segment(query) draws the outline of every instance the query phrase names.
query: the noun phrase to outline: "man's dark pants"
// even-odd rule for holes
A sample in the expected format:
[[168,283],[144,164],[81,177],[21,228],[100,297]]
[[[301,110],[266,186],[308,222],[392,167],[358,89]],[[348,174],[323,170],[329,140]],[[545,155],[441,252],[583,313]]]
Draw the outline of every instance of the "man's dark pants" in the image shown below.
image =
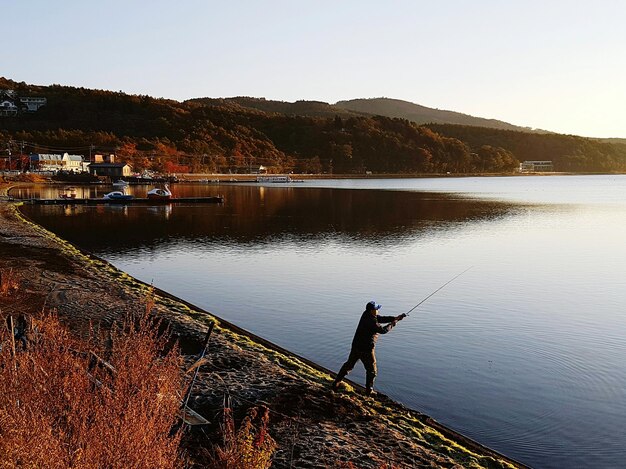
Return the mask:
[[338,384],[354,367],[357,361],[361,359],[366,371],[366,388],[368,392],[372,390],[374,382],[377,372],[376,359],[374,351],[374,348],[363,349],[363,350],[352,348],[348,358],[339,371],[335,380],[335,384]]

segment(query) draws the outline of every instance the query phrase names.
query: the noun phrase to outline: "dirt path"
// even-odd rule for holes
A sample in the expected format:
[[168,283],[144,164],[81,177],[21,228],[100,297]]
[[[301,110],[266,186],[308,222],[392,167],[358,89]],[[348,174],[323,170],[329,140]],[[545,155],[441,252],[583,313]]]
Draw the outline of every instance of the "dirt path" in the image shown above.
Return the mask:
[[[374,399],[363,396],[358,387],[339,393],[329,392],[330,377],[326,370],[297,357],[181,301],[163,294],[156,293],[156,309],[161,317],[166,318],[181,341],[183,352],[189,365],[200,348],[208,323],[217,322],[209,349],[208,364],[202,368],[190,405],[213,422],[218,422],[225,396],[229,396],[236,412],[240,414],[250,407],[263,403],[270,408],[270,431],[280,445],[273,468],[334,468],[338,461],[351,461],[357,468],[377,468],[384,463],[393,463],[398,467],[523,467],[445,428],[427,417],[381,396]],[[56,309],[77,333],[84,333],[91,322],[106,326],[123,317],[129,311],[143,308],[148,287],[106,263],[84,253],[40,227],[23,219],[14,205],[0,200],[0,271],[11,269],[20,277],[21,285],[18,294],[8,299],[0,299],[2,314],[23,312],[36,313],[45,305]],[[215,437],[216,424],[208,428],[209,437]],[[205,445],[207,440],[196,440],[195,444]]]

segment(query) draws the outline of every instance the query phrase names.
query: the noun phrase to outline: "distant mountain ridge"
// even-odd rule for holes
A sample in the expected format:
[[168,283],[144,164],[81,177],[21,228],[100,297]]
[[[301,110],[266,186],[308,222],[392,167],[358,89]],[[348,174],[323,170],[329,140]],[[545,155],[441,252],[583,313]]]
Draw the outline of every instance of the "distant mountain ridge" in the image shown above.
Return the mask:
[[337,102],[334,107],[345,110],[368,114],[380,115],[395,118],[403,118],[418,124],[452,124],[520,131],[527,132],[535,132],[532,128],[517,126],[500,120],[477,117],[457,112],[431,108],[398,99],[384,98],[372,98],[368,99],[356,99]]
[[299,100],[294,102],[290,102],[243,96],[227,98],[198,98],[189,100],[188,102],[207,105],[230,105],[235,104],[244,108],[252,109],[268,113],[314,117],[332,117],[337,115],[341,117],[378,115],[386,117],[406,119],[419,125],[430,124],[450,124],[518,131],[530,133],[550,133],[545,131],[514,125],[500,120],[477,117],[457,112],[431,108],[403,100],[387,98],[378,98],[356,99],[340,101],[334,104],[318,101]]
[[290,102],[243,96],[223,98],[196,98],[184,101],[188,103],[217,106],[222,105],[230,106],[235,105],[246,108],[273,114],[296,115],[310,117],[334,117],[336,114],[342,117],[361,116],[365,113],[352,111],[340,108],[326,102],[299,100],[294,102]]
[[[387,98],[363,98],[339,101],[333,104],[320,101],[302,100],[291,102],[244,96],[224,98],[195,98],[184,101],[180,105],[226,107],[232,110],[241,109],[248,109],[271,114],[281,114],[291,116],[301,116],[321,118],[332,118],[337,115],[341,117],[358,117],[378,115],[386,117],[406,119],[419,125],[428,124],[451,124],[530,132],[549,133],[544,131],[514,125],[500,120],[477,117],[457,112],[431,108],[403,100]],[[0,76],[0,89],[16,89],[35,94],[49,93],[51,87],[20,83]],[[151,101],[155,103],[178,103],[170,99],[157,99],[150,97]],[[105,93],[116,93],[111,91],[99,90]],[[52,85],[53,88],[60,85]]]

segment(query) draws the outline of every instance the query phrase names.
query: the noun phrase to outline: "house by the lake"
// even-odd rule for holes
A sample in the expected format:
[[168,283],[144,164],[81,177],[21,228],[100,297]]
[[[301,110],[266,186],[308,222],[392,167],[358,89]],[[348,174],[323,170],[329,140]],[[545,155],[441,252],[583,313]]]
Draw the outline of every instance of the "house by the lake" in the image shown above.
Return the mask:
[[62,154],[30,154],[30,160],[32,171],[38,172],[55,173],[63,171],[78,173],[87,171],[88,164],[84,160],[82,155],[71,155],[67,153]]
[[520,163],[519,171],[523,173],[526,172],[550,172],[554,171],[553,163],[551,160],[547,160],[537,161],[528,160]]
[[123,163],[105,162],[100,162],[98,163],[91,163],[89,166],[89,171],[91,175],[97,176],[108,177],[112,179],[118,179],[124,177],[128,177],[132,175],[132,171],[131,167],[127,164]]

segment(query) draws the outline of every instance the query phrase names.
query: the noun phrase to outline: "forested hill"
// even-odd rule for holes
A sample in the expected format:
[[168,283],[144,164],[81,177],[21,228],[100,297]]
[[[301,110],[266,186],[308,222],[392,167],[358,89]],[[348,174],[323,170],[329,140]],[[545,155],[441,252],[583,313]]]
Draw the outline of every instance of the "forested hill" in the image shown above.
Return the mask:
[[453,124],[530,132],[531,129],[514,125],[499,120],[482,118],[451,111],[430,108],[402,100],[386,98],[372,98],[370,99],[357,99],[337,102],[333,107],[349,111],[398,118],[403,118],[418,124],[428,124],[432,123],[445,124]]
[[317,101],[303,101],[289,102],[270,100],[264,98],[244,97],[235,97],[231,98],[198,98],[186,101],[187,103],[191,103],[207,105],[225,105],[234,104],[246,108],[262,111],[268,113],[276,113],[288,115],[295,115],[311,117],[333,117],[337,115],[342,117],[359,116],[363,116],[365,113],[351,111],[334,106],[328,103]]
[[369,116],[376,115],[394,118],[406,119],[418,124],[428,124],[432,123],[465,125],[531,132],[531,129],[514,125],[498,120],[481,118],[456,112],[430,108],[402,100],[385,98],[357,99],[346,101],[339,101],[335,105],[318,101],[304,101],[288,102],[249,97],[234,97],[232,98],[200,98],[187,101],[190,102],[213,105],[226,104],[236,104],[245,108],[259,110],[269,113],[278,113],[288,115],[296,115],[313,117],[356,116]]
[[557,170],[584,171],[626,171],[626,147],[582,138],[553,135],[539,135],[507,131],[492,133],[477,127],[445,126],[421,126],[407,120],[338,110],[326,103],[301,101],[294,103],[284,103],[255,98],[199,99],[182,102],[114,92],[62,86],[33,86],[0,78],[0,89],[16,90],[18,96],[39,96],[47,98],[47,105],[33,113],[20,112],[16,117],[0,117],[0,149],[11,148],[14,156],[23,148],[25,153],[51,153],[63,151],[88,154],[90,148],[95,152],[114,152],[138,172],[145,168],[174,172],[245,172],[258,165],[265,165],[271,172],[380,173],[438,173],[503,172],[514,171],[523,159],[553,159]]
[[556,170],[568,172],[597,172],[624,171],[626,167],[626,145],[620,142],[616,143],[603,142],[599,140],[570,135],[525,133],[513,131],[464,126],[441,124],[431,124],[426,127],[441,135],[461,140],[471,147],[479,145],[486,145],[501,147],[515,155],[518,160],[552,160]]

